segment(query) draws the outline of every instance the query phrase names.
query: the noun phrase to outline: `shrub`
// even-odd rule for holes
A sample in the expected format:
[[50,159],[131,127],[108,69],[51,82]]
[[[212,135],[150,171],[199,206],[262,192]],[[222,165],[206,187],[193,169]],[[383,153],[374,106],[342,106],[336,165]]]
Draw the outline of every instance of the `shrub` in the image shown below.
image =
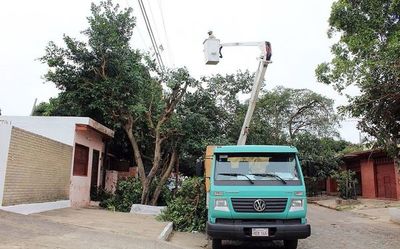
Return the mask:
[[[134,177],[130,177],[125,179],[119,180],[117,183],[115,194],[110,196],[110,197],[101,201],[100,204],[101,207],[116,211],[125,212],[129,212],[131,208],[132,204],[141,203],[142,186],[139,179]],[[158,202],[159,205],[166,205],[167,203],[172,197],[171,191],[165,186],[164,186]],[[150,195],[154,191],[158,183],[158,179],[155,179],[152,184],[150,191]]]
[[93,201],[100,201],[100,202],[104,200],[109,199],[112,195],[111,193],[107,192],[104,188],[100,187],[96,187],[98,188],[91,188],[90,195],[90,199]]
[[320,182],[319,178],[315,177],[309,177],[305,176],[304,178],[306,190],[307,196],[316,196],[321,195],[322,191],[320,186]]
[[162,211],[158,218],[164,221],[172,221],[174,224],[174,228],[178,231],[204,231],[207,219],[206,198],[206,193],[204,183],[204,178],[194,177],[193,178],[189,178],[182,183],[182,187],[178,191],[175,199],[169,201],[166,209]]
[[348,198],[356,199],[357,196],[355,186],[358,180],[354,178],[355,174],[356,173],[350,170],[342,170],[340,171],[334,172],[333,177],[336,181],[338,186],[338,190],[340,194],[340,197],[344,199],[350,199]]

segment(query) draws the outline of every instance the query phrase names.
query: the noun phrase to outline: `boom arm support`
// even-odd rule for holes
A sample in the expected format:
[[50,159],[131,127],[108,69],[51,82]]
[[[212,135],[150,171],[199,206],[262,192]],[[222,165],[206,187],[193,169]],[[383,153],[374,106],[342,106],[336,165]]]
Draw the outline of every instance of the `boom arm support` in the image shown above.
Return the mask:
[[244,42],[224,43],[220,43],[220,40],[215,38],[211,31],[207,34],[209,34],[209,38],[203,42],[204,46],[204,51],[206,60],[206,64],[213,65],[218,64],[220,58],[222,58],[221,49],[227,46],[257,46],[261,49],[261,54],[259,58],[259,65],[255,77],[248,108],[242,128],[238,140],[237,145],[245,145],[249,131],[249,128],[251,120],[262,84],[265,76],[266,70],[270,62],[271,56],[271,44],[265,41],[263,42]]
[[267,67],[268,67],[269,61],[267,61],[260,59],[258,69],[255,76],[255,80],[252,89],[248,107],[246,114],[245,119],[242,126],[237,145],[244,145],[246,144],[247,136],[249,132],[249,128],[253,113],[255,108],[259,93],[260,90],[263,82]]

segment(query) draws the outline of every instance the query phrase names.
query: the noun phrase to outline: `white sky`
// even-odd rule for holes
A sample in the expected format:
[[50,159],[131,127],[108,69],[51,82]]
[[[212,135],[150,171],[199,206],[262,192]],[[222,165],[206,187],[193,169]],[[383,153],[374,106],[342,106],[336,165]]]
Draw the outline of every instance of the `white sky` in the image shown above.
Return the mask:
[[[273,62],[268,69],[266,76],[266,88],[271,89],[278,85],[290,88],[307,88],[336,100],[336,106],[346,103],[346,98],[338,94],[329,86],[317,83],[314,71],[318,64],[331,58],[330,49],[333,41],[328,39],[326,33],[328,26],[327,22],[333,0],[252,0],[245,1],[231,0],[204,0],[200,1],[190,0],[144,0],[158,43],[164,46],[163,58],[166,66],[186,66],[195,77],[217,73],[234,73],[237,69],[255,71],[257,67],[256,57],[260,54],[258,48],[223,48],[224,57],[217,66],[204,66],[202,43],[207,36],[207,30],[213,30],[215,35],[223,42],[256,41],[269,40],[272,44],[273,54],[272,58]],[[45,45],[51,40],[60,45],[63,33],[82,39],[80,32],[88,26],[86,17],[90,15],[90,1],[82,0],[42,0],[30,1],[15,0],[11,1],[3,1],[0,10],[0,29],[2,34],[0,41],[0,106],[3,115],[29,115],[36,97],[39,103],[57,95],[57,90],[52,83],[44,83],[42,76],[46,71],[46,66],[35,60],[44,54]],[[133,7],[137,22],[132,42],[132,46],[149,51],[151,45],[138,4],[137,0],[119,0],[120,5]],[[345,139],[356,143],[359,139],[359,132],[355,127],[356,121],[343,122],[340,134]],[[357,90],[351,89],[348,94],[356,94]]]

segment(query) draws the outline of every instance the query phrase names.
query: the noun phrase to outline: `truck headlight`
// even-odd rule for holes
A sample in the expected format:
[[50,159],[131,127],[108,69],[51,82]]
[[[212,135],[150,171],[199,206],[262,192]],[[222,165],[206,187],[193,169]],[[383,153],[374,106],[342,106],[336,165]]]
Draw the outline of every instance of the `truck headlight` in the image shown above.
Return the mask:
[[226,199],[215,199],[214,208],[214,210],[223,211],[229,211],[228,203]]
[[299,211],[304,210],[304,208],[303,203],[304,205],[303,199],[292,199],[291,205],[289,210],[290,212],[293,211]]

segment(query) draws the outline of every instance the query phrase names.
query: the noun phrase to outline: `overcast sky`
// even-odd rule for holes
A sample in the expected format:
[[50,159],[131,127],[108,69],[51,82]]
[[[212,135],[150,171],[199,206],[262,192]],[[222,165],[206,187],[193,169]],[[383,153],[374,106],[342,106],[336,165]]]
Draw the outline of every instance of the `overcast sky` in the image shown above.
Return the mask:
[[[165,63],[168,67],[186,66],[194,77],[219,73],[234,73],[237,69],[255,71],[258,64],[256,58],[260,51],[256,48],[224,48],[223,53],[224,57],[217,66],[208,66],[204,64],[202,43],[207,36],[207,31],[212,29],[221,42],[271,41],[273,50],[272,62],[266,74],[266,89],[271,89],[279,85],[290,88],[307,88],[331,98],[335,99],[336,107],[346,103],[346,98],[338,94],[329,86],[317,83],[314,71],[317,65],[331,58],[330,47],[334,41],[327,39],[328,19],[333,0],[250,0],[246,1],[226,0],[167,0],[144,0],[157,40],[165,49],[162,55]],[[52,83],[45,83],[41,76],[46,72],[46,66],[35,60],[44,54],[45,45],[52,40],[61,46],[63,33],[84,40],[80,32],[88,26],[86,18],[90,13],[90,1],[82,0],[43,0],[29,1],[14,0],[12,1],[3,1],[0,10],[0,28],[2,35],[0,41],[0,106],[3,115],[29,115],[36,97],[39,102],[46,101],[51,97],[57,96],[57,90]],[[131,6],[137,19],[137,26],[134,31],[132,46],[146,50],[151,50],[151,44],[136,0],[119,0],[120,6]],[[341,135],[344,139],[354,142],[359,142],[359,133],[355,126],[357,122],[350,120],[342,123]],[[347,92],[353,95],[358,93],[354,88]]]

